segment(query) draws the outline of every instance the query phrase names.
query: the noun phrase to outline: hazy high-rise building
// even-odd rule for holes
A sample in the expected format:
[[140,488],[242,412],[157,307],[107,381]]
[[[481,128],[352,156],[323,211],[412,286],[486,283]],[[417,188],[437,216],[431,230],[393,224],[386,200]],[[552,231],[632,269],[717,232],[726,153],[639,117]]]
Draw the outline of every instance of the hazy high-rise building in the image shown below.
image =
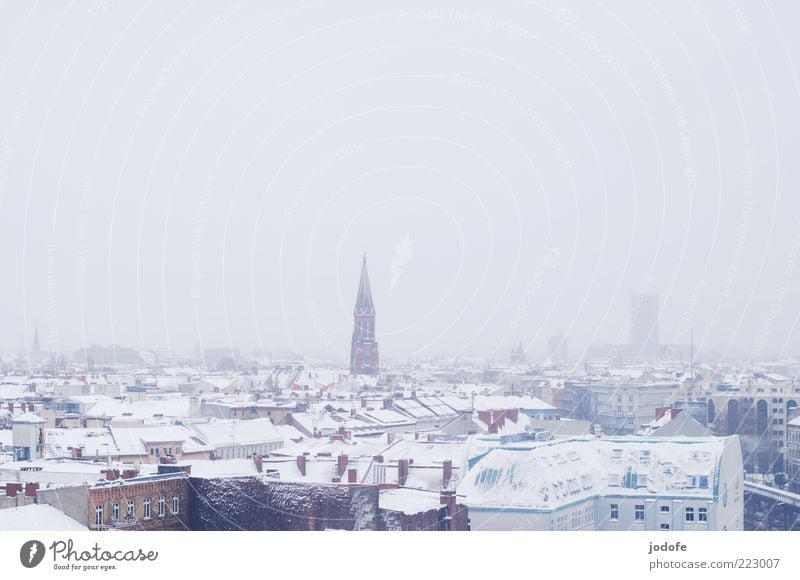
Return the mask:
[[555,335],[548,338],[548,356],[553,363],[563,363],[568,361],[568,343],[566,338],[562,335]]
[[647,294],[637,293],[632,296],[631,305],[631,355],[636,359],[652,359],[658,357],[660,348],[658,323],[659,313],[659,300],[657,294]]
[[361,275],[354,312],[354,327],[351,344],[351,375],[376,375],[379,371],[379,359],[378,344],[375,338],[375,310],[367,271],[366,252],[363,258]]

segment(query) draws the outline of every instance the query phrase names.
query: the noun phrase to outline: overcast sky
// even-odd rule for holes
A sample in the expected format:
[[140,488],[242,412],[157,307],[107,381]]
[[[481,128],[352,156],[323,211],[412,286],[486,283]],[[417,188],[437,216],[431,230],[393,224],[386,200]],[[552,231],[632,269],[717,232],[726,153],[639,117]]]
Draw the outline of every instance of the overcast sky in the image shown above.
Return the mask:
[[68,350],[95,342],[193,351],[194,345],[291,350],[346,358],[362,253],[367,251],[382,356],[458,354],[503,356],[519,340],[533,355],[544,355],[548,335],[564,333],[576,358],[588,344],[627,341],[631,293],[644,291],[661,295],[661,342],[688,342],[691,327],[700,350],[753,359],[800,352],[800,109],[798,8],[795,2],[566,2],[452,2],[276,2],[96,2],[3,2],[0,8],[0,241],[3,277],[0,286],[0,350],[18,350],[30,344],[37,321],[43,349]]

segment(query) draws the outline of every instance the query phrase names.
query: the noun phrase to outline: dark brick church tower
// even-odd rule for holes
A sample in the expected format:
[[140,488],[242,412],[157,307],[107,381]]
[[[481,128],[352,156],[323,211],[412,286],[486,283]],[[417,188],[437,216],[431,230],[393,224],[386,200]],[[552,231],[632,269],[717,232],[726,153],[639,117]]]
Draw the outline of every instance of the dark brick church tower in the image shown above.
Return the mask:
[[361,275],[356,303],[354,310],[354,328],[351,345],[351,375],[377,375],[379,371],[379,361],[378,344],[375,339],[375,308],[373,303],[367,269],[366,252],[363,258]]

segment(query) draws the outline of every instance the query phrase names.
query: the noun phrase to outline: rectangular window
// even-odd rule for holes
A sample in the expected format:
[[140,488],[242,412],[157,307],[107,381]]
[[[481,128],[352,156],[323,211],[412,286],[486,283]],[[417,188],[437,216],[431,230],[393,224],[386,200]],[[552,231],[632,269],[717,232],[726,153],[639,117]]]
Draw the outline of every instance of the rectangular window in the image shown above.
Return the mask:
[[165,509],[166,503],[165,497],[161,496],[159,499],[158,504],[158,513],[159,517],[164,517],[166,508]]
[[111,505],[111,515],[112,521],[118,521],[120,516],[120,506],[118,502],[113,502]]
[[660,512],[663,513],[669,513],[670,511],[670,506],[666,505],[661,505],[660,508]]
[[129,500],[127,504],[127,516],[132,517],[135,515],[135,504],[133,500]]
[[686,507],[688,508],[685,508],[685,521],[688,522],[694,522],[694,508],[690,507]]
[[707,508],[699,508],[698,513],[698,521],[703,522],[707,522]]
[[172,499],[172,513],[174,514],[178,514],[179,512],[179,497],[180,496],[174,495]]
[[147,519],[151,518],[151,499],[147,497],[144,501],[143,508],[143,516],[146,520]]
[[661,525],[660,523],[660,529],[663,530],[669,530],[670,528],[670,524],[666,523],[662,523]]
[[99,505],[96,508],[95,512],[96,520],[95,522],[97,526],[102,526],[103,524],[103,506]]
[[641,504],[637,504],[636,506],[635,504],[635,521],[644,521],[645,519],[645,506]]
[[700,488],[708,488],[709,483],[708,481],[708,477],[706,476],[701,476],[699,479],[699,484]]
[[619,505],[617,504],[610,504],[610,519],[613,521],[617,521],[619,518]]

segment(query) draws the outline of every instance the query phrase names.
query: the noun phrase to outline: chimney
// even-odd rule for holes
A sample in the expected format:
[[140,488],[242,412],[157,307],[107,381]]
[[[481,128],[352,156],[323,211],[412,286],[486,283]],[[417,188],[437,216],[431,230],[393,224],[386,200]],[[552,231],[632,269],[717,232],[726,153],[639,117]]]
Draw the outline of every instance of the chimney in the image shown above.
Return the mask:
[[297,465],[298,468],[302,476],[306,476],[306,459],[305,455],[298,455],[296,459]]
[[379,464],[384,462],[384,456],[382,455],[377,455],[373,457],[373,461],[376,463],[380,463]]
[[478,419],[487,424],[487,426],[491,424],[492,422],[492,415],[491,411],[483,410],[485,411],[478,411]]
[[389,433],[387,433],[387,444],[391,444],[394,442],[395,438],[395,433],[391,432]]
[[440,494],[440,503],[444,505],[447,509],[447,531],[453,531],[453,518],[456,512],[456,492],[452,490],[442,490]]
[[668,408],[664,407],[657,407],[656,409],[655,420],[657,421],[663,417]]
[[356,413],[356,409],[354,406],[350,411],[350,415],[351,417],[355,417]]
[[120,475],[120,474],[119,470],[115,469],[107,469],[105,470],[106,478],[109,481],[113,481],[119,479]]
[[25,494],[27,497],[31,497],[35,498],[37,494],[37,491],[39,487],[39,483],[27,482],[25,485]]
[[261,455],[257,454],[253,454],[253,460],[256,467],[258,473],[262,473],[263,469],[263,461]]
[[509,409],[506,414],[507,418],[511,420],[514,424],[518,422],[519,410],[517,409]]
[[17,497],[18,492],[22,491],[22,483],[7,483],[6,486],[6,495],[9,497]]
[[340,477],[343,474],[347,468],[349,459],[346,454],[340,454],[337,458],[337,472]]
[[443,462],[443,488],[447,488],[449,485],[452,478],[452,460],[448,459]]
[[134,478],[138,476],[139,472],[137,469],[124,469],[122,472],[122,478],[125,479],[129,479]]
[[14,402],[8,402],[8,409],[10,414],[13,414],[14,408]]
[[348,482],[349,484],[353,484],[357,483],[357,469],[353,468],[349,468],[351,469],[348,469]]
[[361,406],[362,408],[366,408],[367,406],[367,399],[365,398],[361,398]]
[[383,402],[383,409],[391,409],[392,407],[392,399],[384,399]]
[[33,402],[29,402],[28,407],[29,411],[33,413],[35,409],[34,408],[34,404]]
[[409,461],[406,459],[400,459],[398,462],[398,485],[404,486],[407,480],[409,472]]

